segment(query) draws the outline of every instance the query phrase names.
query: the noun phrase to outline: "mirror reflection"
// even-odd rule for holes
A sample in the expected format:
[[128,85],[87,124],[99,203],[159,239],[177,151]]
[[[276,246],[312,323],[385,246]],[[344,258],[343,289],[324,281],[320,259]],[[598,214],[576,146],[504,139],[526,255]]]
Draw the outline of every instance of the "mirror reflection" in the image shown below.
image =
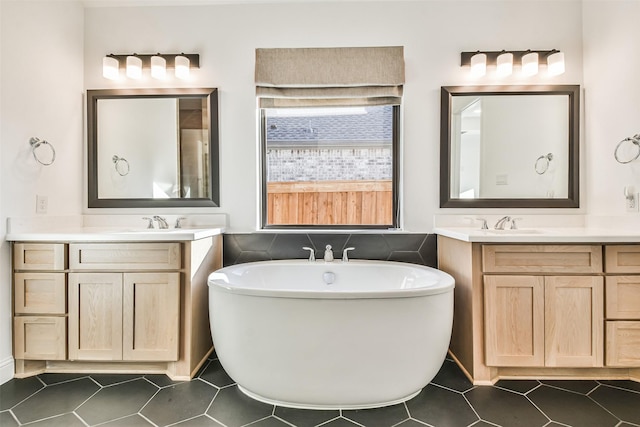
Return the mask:
[[89,207],[190,206],[218,206],[217,121],[217,93],[215,89],[150,90],[102,91],[88,91],[89,145]]
[[488,86],[477,88],[443,88],[442,133],[441,207],[498,207],[502,206],[521,207],[577,207],[577,142],[573,139],[577,134],[577,87],[533,86],[511,90],[507,87]]

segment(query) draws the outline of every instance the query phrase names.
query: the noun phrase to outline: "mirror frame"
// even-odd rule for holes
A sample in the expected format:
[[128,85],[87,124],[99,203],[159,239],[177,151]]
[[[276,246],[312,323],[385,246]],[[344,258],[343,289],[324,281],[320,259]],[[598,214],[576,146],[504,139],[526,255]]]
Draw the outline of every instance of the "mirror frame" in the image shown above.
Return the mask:
[[[179,89],[125,89],[87,90],[87,156],[88,166],[87,170],[88,198],[88,208],[94,208],[186,207],[219,207],[220,194],[219,171],[219,135],[218,112],[218,90],[214,88],[181,88]],[[99,198],[98,194],[97,161],[98,146],[97,135],[97,102],[102,99],[153,98],[173,98],[171,97],[190,98],[206,98],[208,106],[209,136],[210,179],[208,191],[209,198],[169,198],[165,199],[143,198]]]
[[[486,86],[441,86],[440,154],[440,208],[579,208],[579,127],[580,105],[580,85],[529,85],[515,86],[490,85]],[[466,199],[454,198],[450,197],[451,171],[451,117],[452,97],[457,96],[468,96],[472,95],[568,95],[569,100],[568,117],[568,155],[569,159],[568,168],[568,189],[567,198],[504,198]]]

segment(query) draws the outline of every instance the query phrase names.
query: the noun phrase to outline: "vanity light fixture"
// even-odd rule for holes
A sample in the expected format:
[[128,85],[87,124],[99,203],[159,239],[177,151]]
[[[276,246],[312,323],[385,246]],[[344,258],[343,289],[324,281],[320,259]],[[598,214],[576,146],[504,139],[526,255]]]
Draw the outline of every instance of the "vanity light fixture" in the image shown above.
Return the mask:
[[126,57],[126,74],[128,78],[135,79],[140,79],[142,76],[142,60],[134,54]]
[[150,69],[150,73],[153,78],[162,79],[166,78],[167,74],[167,69],[174,69],[176,77],[181,79],[185,79],[189,77],[191,69],[199,68],[199,54],[187,54],[183,53],[165,54],[160,53],[152,54],[109,54],[103,58],[103,77],[113,80],[119,79],[120,73],[120,66],[123,65],[126,71],[125,75],[129,78],[136,79],[142,78],[144,69]]
[[500,77],[505,77],[513,73],[514,63],[520,66],[520,71],[523,76],[532,76],[538,73],[540,65],[546,65],[548,75],[555,76],[563,73],[565,69],[564,60],[564,53],[556,49],[544,50],[485,51],[461,52],[461,66],[469,66],[471,74],[476,77],[484,74],[479,74],[482,67],[482,60],[484,55],[484,69],[486,73],[487,68],[495,66],[496,75]]
[[470,64],[470,69],[472,77],[483,77],[486,73],[487,55],[479,52],[471,57]]
[[559,75],[564,73],[565,71],[564,53],[556,50],[547,56],[547,73],[551,76]]
[[539,56],[537,52],[529,52],[522,56],[521,63],[521,71],[524,76],[532,76],[538,73],[538,68]]
[[181,54],[175,57],[175,76],[178,78],[183,80],[188,78],[190,74],[190,62],[189,58]]
[[161,79],[159,80],[165,79],[166,75],[166,61],[163,57],[158,54],[153,56],[150,58],[151,66],[151,76],[156,79]]
[[119,62],[117,58],[111,55],[103,57],[103,77],[112,80],[116,80],[119,76]]
[[499,77],[505,77],[511,75],[513,71],[513,54],[509,52],[504,51],[497,56],[496,72]]

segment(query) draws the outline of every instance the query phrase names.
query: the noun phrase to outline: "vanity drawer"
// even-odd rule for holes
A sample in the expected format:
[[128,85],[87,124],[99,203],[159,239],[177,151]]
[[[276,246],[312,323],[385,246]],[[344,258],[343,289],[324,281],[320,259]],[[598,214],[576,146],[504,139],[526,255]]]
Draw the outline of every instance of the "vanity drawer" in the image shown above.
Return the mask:
[[43,273],[27,272],[25,273],[15,273],[14,278],[15,291],[14,302],[14,312],[17,314],[62,314],[66,313],[66,273]]
[[607,245],[605,248],[605,271],[608,273],[640,273],[640,245]]
[[173,270],[181,268],[181,256],[180,243],[131,243],[127,244],[115,243],[88,243],[84,244],[69,244],[69,268],[76,270]]
[[636,276],[610,276],[606,277],[606,318],[611,319],[615,319],[640,320],[640,275]]
[[482,245],[483,258],[483,272],[506,273],[595,273],[602,272],[602,247],[598,245]]
[[39,360],[66,360],[66,317],[54,317],[20,316],[14,318],[14,353],[16,359]]
[[59,243],[15,243],[13,255],[14,259],[14,270],[64,270],[66,267],[66,255],[65,244]]
[[640,321],[606,321],[606,366],[617,367],[640,367]]

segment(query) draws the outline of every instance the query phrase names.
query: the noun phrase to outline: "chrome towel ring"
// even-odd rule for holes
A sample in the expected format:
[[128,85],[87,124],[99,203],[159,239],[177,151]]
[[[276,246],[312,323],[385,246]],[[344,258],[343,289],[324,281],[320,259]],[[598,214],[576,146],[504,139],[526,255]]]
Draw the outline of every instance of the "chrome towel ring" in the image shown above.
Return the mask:
[[[53,164],[55,160],[56,156],[55,148],[46,140],[42,140],[36,137],[32,137],[29,142],[30,142],[32,153],[36,161],[41,164],[47,166]],[[47,158],[46,154],[44,154],[42,150],[39,150],[40,154],[38,154],[38,148],[42,146],[48,146],[50,153],[49,155],[50,159]]]
[[[630,163],[640,157],[640,134],[637,134],[632,137],[628,137],[620,141],[617,145],[614,152],[614,156],[617,161],[622,164]],[[628,141],[631,142],[635,147],[636,153],[630,159],[626,160],[621,160],[619,153],[620,148]]]
[[130,167],[129,163],[125,158],[115,155],[111,158],[114,164],[115,169],[120,176],[127,176],[130,171]]
[[537,158],[536,162],[535,163],[534,168],[537,174],[542,175],[547,172],[548,169],[550,165],[550,163],[553,159],[553,154],[551,153],[546,154],[548,155],[543,155]]

